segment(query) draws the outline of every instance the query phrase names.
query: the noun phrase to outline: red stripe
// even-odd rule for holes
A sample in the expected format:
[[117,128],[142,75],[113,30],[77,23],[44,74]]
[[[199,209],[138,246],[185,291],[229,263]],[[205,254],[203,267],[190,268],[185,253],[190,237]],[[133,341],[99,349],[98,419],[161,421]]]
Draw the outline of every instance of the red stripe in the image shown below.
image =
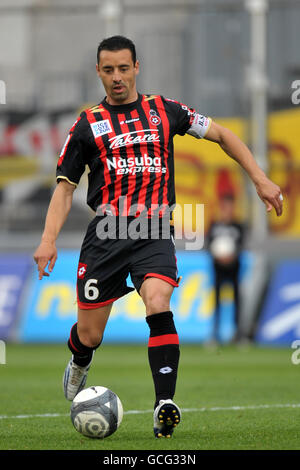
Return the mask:
[[85,303],[81,302],[78,298],[77,301],[78,307],[82,309],[96,309],[107,305],[119,299],[119,297],[116,297],[102,302],[96,303]]
[[75,349],[75,351],[80,352],[74,345],[72,341],[71,334],[71,332],[74,326],[77,322],[75,322],[72,327],[70,333],[70,338],[69,336],[70,343],[73,349]]
[[[168,165],[169,149],[169,145],[170,131],[169,120],[168,120],[166,112],[165,112],[161,114],[162,123],[164,135],[164,150],[165,162],[164,162],[167,169],[165,176],[165,178],[163,190],[163,197],[162,204],[167,206],[169,205],[168,196],[168,191],[169,169]],[[164,110],[166,110],[165,109],[162,101],[160,97],[161,104]]]
[[[167,163],[168,154],[169,132],[169,121],[167,117],[166,113],[161,97],[157,95],[156,100],[155,99],[158,112],[162,122],[162,127],[164,135],[164,158],[161,157],[161,152],[158,153],[158,155],[161,159],[161,168],[164,162],[167,169],[164,186],[162,189],[165,191],[165,187],[167,190],[167,182],[169,178],[169,173]],[[156,175],[156,179],[154,183],[152,197],[152,202],[153,208],[157,208],[159,201],[159,192],[161,181],[162,176],[162,172]],[[168,201],[163,198],[162,205],[168,204]],[[161,217],[165,212],[165,208],[160,215]]]
[[58,166],[62,166],[61,165],[63,161],[69,144],[72,134],[69,133],[64,144],[62,152],[60,155],[59,159],[57,163]]
[[[138,203],[139,204],[144,207],[146,206],[146,199],[147,191],[150,180],[150,172],[145,172],[143,175],[143,181],[142,186],[140,190],[139,196]],[[146,116],[145,116],[148,122],[148,129],[149,129],[156,126],[151,125],[148,118],[149,117],[150,107],[149,102],[144,100],[144,95],[141,104]],[[141,154],[147,153],[148,155],[148,151],[147,144],[145,147],[145,151],[141,149]]]
[[177,334],[164,334],[166,335],[162,335],[154,337],[150,337],[148,343],[148,347],[156,347],[165,345],[174,344],[179,345],[179,338]]
[[[116,209],[116,213],[118,216],[118,202],[120,195],[121,197],[122,189],[122,179],[123,175],[122,174],[118,175],[118,166],[117,164],[117,168],[115,171],[115,176],[116,178],[114,182],[114,196],[110,202],[110,206],[111,205]],[[120,150],[114,148],[113,152],[113,156],[116,157],[118,163],[121,156]],[[126,119],[125,114],[118,114],[118,118],[119,122],[121,121],[125,121]],[[123,128],[122,129],[122,124],[121,127],[122,134],[124,132],[128,132],[128,127],[125,123],[127,130]],[[112,121],[110,121],[111,123],[111,128],[113,129]]]
[[155,273],[147,273],[144,277],[144,281],[146,278],[153,277],[158,278],[163,280],[167,282],[175,287],[178,287],[179,284],[174,280],[171,278],[170,277]]
[[[124,214],[125,210],[125,207],[124,210],[123,215],[129,215],[132,199],[136,186],[136,175],[128,175],[128,181],[127,200],[126,208],[127,208],[126,214]],[[139,115],[137,109],[134,109],[130,114],[132,118],[132,119],[139,118]],[[136,156],[133,147],[130,149],[132,150],[129,156],[131,156],[135,159]],[[134,124],[135,129],[139,131],[139,126],[137,123],[141,121],[136,121]],[[127,125],[128,131],[126,132],[129,132],[129,127]],[[144,127],[140,126],[140,130]],[[130,214],[133,215],[135,214]]]
[[[104,167],[104,177],[105,185],[100,188],[100,190],[102,193],[102,202],[101,206],[109,203],[109,191],[108,187],[111,182],[110,174],[108,168],[106,158],[106,152],[103,141],[102,136],[96,138],[94,137],[95,142],[100,152],[99,156],[103,163]],[[96,118],[94,113],[93,113],[86,109],[87,120],[88,118],[89,123],[93,123],[97,122]],[[104,117],[104,112],[101,119],[105,119],[109,118],[112,130],[113,128],[108,112]],[[103,159],[102,156],[102,150],[104,150]]]
[[81,119],[81,116],[79,116],[72,126],[69,131],[69,133],[66,139],[62,150],[57,164],[59,166],[61,165],[64,159],[68,146],[74,130],[77,124]]

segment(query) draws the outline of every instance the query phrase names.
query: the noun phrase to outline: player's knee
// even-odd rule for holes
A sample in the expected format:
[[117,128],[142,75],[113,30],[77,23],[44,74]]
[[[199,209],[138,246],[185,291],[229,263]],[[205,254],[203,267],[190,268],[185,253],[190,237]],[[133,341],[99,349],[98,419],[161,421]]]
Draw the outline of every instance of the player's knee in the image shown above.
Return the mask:
[[152,291],[145,296],[144,301],[146,308],[146,310],[147,314],[151,314],[158,313],[164,311],[168,311],[170,306],[170,302],[169,295],[167,295],[163,292],[157,291],[159,292],[156,292]]
[[78,326],[78,335],[81,343],[88,347],[93,348],[97,348],[100,344],[102,340],[103,334],[99,332],[89,328],[79,328]]
[[173,290],[173,286],[163,280],[159,279],[153,277],[145,280],[140,290],[140,293],[146,308],[147,315],[161,312],[170,310],[170,300]]

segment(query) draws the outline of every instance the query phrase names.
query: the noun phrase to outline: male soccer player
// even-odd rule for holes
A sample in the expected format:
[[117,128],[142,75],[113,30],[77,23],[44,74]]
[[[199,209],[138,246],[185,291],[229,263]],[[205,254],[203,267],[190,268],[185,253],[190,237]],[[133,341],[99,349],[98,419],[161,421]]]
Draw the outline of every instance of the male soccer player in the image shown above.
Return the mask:
[[221,290],[223,283],[228,282],[232,285],[233,292],[234,314],[235,332],[233,338],[233,342],[239,342],[243,340],[243,337],[240,319],[240,257],[245,235],[245,224],[237,220],[234,214],[234,206],[235,198],[232,192],[228,192],[221,195],[219,199],[219,213],[217,217],[213,219],[207,234],[208,248],[212,256],[214,272],[215,296],[215,308],[213,337],[212,342],[217,342],[221,341],[220,334],[220,300]]
[[[71,208],[73,193],[87,164],[90,170],[87,203],[96,212],[96,216],[89,225],[81,249],[77,275],[78,319],[71,329],[68,345],[72,353],[72,357],[66,368],[64,376],[64,394],[69,401],[84,387],[94,351],[100,346],[107,321],[114,301],[132,290],[125,282],[129,272],[133,283],[144,303],[150,332],[148,347],[148,355],[155,388],[154,421],[154,436],[159,437],[170,437],[181,416],[180,410],[173,400],[176,384],[179,359],[179,341],[170,306],[170,300],[174,287],[178,287],[178,279],[172,227],[167,238],[159,228],[154,237],[125,237],[123,231],[123,218],[131,222],[137,219],[152,220],[158,207],[158,218],[171,218],[171,210],[175,202],[173,148],[173,137],[177,134],[190,134],[199,139],[204,138],[219,144],[224,151],[244,168],[254,183],[258,194],[267,206],[268,211],[274,207],[278,216],[283,211],[279,187],[269,180],[258,166],[249,150],[233,133],[177,101],[154,95],[141,94],[137,92],[136,77],[139,72],[139,62],[136,58],[135,46],[130,40],[119,35],[103,40],[98,47],[96,69],[106,91],[106,96],[101,103],[82,112],[70,130],[57,164],[57,186],[50,201],[41,242],[34,255],[38,267],[39,279],[47,275],[53,270],[57,257],[56,240]],[[116,218],[118,236],[103,236],[103,226]]]

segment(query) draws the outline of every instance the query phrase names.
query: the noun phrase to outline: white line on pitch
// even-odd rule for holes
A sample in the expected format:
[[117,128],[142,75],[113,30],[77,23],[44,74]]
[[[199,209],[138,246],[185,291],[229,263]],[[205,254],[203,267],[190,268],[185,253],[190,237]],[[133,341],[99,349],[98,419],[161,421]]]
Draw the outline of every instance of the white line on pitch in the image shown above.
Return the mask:
[[[206,408],[208,407],[196,408],[181,408],[182,412],[204,412],[227,411],[232,411],[255,410],[262,409],[285,408],[300,408],[300,403],[298,404],[270,404],[254,405],[242,406],[220,407],[214,407]],[[46,413],[44,414],[32,414],[6,415],[0,415],[0,420],[7,419],[17,419],[40,418],[52,418],[69,416],[69,413]],[[132,410],[124,411],[124,414],[140,414],[153,413],[153,408],[148,410]]]

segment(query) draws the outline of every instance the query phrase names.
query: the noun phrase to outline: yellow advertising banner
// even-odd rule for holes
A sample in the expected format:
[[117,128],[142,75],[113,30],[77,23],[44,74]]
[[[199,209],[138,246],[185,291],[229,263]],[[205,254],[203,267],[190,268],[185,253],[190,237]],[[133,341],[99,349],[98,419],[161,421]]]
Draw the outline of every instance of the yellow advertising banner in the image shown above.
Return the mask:
[[279,218],[272,213],[270,217],[270,225],[273,232],[283,235],[293,237],[300,237],[300,108],[295,110],[283,111],[271,114],[269,117],[269,127],[268,131],[269,139],[269,143],[270,177],[281,187],[284,198],[284,214]]

